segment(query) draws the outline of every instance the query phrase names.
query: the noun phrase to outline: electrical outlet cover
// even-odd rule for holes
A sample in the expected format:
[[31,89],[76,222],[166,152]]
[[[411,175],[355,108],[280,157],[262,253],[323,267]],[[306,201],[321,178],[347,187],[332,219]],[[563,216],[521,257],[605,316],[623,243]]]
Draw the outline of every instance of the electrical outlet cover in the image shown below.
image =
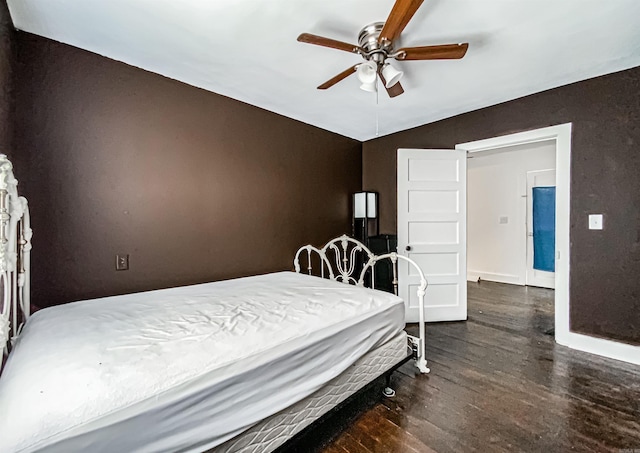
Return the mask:
[[601,214],[590,214],[588,218],[589,225],[589,229],[592,230],[602,230],[603,228],[603,215]]
[[116,255],[116,270],[128,270],[129,268],[129,255],[127,254],[123,254],[121,255]]

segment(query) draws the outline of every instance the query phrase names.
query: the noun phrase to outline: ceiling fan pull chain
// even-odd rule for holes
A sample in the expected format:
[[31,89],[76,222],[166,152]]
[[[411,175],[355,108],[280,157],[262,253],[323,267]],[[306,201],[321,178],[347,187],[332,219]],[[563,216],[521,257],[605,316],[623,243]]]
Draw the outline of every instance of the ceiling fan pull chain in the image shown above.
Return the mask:
[[[376,129],[375,136],[378,137],[379,135],[379,91],[380,90],[376,89],[376,110],[375,108],[376,114]],[[376,84],[377,86],[377,82],[376,80]]]

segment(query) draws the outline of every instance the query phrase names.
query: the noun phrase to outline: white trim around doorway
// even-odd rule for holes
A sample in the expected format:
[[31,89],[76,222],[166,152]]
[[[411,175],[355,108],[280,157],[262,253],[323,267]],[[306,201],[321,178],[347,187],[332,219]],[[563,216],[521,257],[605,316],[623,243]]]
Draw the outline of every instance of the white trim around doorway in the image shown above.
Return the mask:
[[570,331],[569,309],[570,303],[569,283],[570,267],[570,203],[571,123],[559,125],[455,145],[457,149],[462,149],[470,153],[492,150],[519,145],[551,140],[556,142],[556,269],[555,308],[555,339],[557,343],[575,349],[623,361],[640,365],[640,347],[576,333]]

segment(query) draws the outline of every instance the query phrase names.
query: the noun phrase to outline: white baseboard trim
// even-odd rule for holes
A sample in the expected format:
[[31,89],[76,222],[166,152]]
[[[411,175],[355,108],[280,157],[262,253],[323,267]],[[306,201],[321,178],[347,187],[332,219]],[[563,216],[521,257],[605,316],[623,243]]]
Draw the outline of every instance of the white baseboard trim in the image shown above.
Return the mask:
[[467,281],[478,282],[478,281],[480,277],[477,273],[474,273],[470,271],[468,271],[467,274]]
[[467,275],[467,281],[478,281],[478,279],[496,282],[503,283],[518,285],[524,286],[523,280],[520,276],[511,274],[504,274],[483,272],[472,270],[468,270]]
[[610,340],[599,338],[573,332],[569,332],[564,335],[556,336],[556,342],[567,347],[589,353],[637,365],[640,365],[640,346],[635,346]]

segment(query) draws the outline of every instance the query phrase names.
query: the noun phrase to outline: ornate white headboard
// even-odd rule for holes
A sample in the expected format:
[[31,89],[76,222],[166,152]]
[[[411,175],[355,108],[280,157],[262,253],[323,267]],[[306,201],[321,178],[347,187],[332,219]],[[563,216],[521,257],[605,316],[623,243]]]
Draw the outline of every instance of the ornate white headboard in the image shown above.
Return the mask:
[[309,275],[313,275],[313,258],[319,259],[319,267],[318,272],[320,277],[326,278],[360,286],[365,286],[365,281],[368,275],[371,287],[375,287],[375,265],[382,261],[390,260],[392,264],[393,274],[392,282],[395,294],[398,294],[397,264],[399,260],[404,260],[416,269],[420,282],[417,291],[419,310],[419,338],[409,335],[409,339],[413,349],[417,367],[424,373],[429,373],[425,356],[425,294],[428,283],[420,266],[413,260],[397,253],[389,253],[381,255],[374,255],[363,243],[344,235],[331,240],[320,249],[311,245],[307,245],[300,248],[295,255],[294,262],[295,271],[301,273],[300,259],[305,255],[307,266],[306,270]]
[[22,325],[30,315],[30,257],[32,230],[31,231],[27,199],[19,196],[17,190],[18,181],[14,178],[12,165],[5,154],[0,154],[0,286],[2,290],[2,301],[0,307],[0,348],[4,354],[8,353],[10,347],[18,336]]

